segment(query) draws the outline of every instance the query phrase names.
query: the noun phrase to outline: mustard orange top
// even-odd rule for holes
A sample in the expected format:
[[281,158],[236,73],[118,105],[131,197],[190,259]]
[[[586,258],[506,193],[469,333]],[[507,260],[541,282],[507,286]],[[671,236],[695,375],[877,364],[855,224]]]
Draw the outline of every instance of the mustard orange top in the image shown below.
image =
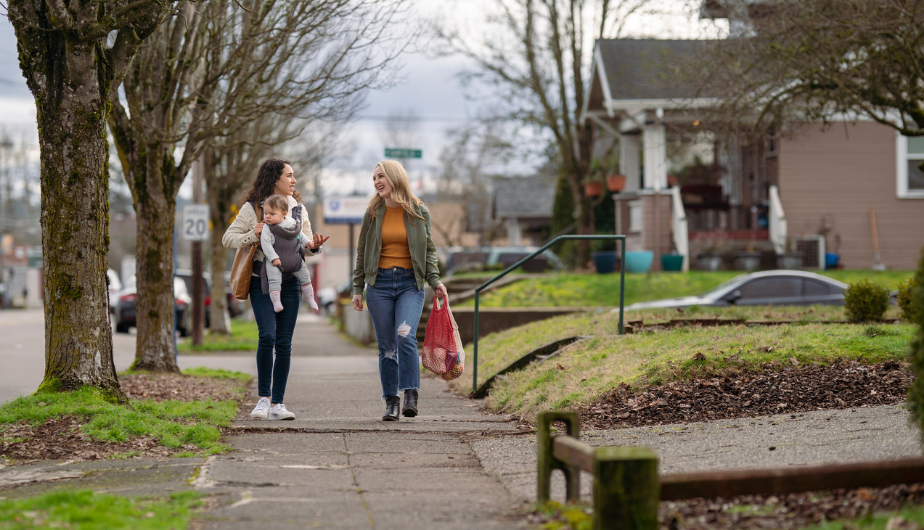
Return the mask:
[[394,267],[413,269],[404,217],[405,209],[400,207],[387,207],[382,220],[382,247],[378,267],[385,269]]

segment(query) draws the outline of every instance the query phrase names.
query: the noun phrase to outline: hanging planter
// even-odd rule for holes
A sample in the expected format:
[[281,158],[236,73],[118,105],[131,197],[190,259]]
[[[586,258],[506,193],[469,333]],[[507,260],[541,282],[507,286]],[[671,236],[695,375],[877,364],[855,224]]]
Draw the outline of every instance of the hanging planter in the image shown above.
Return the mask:
[[603,182],[586,182],[584,186],[585,195],[589,197],[597,197],[603,194]]
[[622,191],[625,187],[626,181],[626,177],[623,175],[607,175],[606,180],[607,190],[611,192],[618,192]]

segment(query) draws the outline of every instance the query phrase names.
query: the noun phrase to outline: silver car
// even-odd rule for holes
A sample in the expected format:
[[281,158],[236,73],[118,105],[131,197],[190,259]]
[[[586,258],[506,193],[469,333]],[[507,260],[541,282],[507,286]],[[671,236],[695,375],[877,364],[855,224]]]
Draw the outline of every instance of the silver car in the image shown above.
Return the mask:
[[629,310],[667,308],[681,308],[694,306],[802,305],[824,304],[829,305],[844,305],[844,291],[848,284],[815,273],[791,270],[772,270],[740,275],[726,282],[701,296],[692,296],[631,304],[624,309]]

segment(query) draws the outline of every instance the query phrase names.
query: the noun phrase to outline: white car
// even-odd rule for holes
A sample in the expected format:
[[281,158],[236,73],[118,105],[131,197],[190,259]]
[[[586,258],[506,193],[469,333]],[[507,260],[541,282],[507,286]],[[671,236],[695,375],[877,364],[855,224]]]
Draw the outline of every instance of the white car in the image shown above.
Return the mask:
[[110,312],[114,312],[118,301],[118,295],[122,288],[122,284],[117,273],[112,269],[107,269],[109,303]]

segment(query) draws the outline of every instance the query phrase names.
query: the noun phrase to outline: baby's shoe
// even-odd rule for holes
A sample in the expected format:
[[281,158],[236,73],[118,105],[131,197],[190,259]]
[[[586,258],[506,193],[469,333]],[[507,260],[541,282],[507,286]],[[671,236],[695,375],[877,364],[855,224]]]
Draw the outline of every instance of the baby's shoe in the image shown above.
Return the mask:
[[281,303],[280,291],[271,291],[269,294],[271,301],[272,301],[275,312],[280,312],[284,309]]
[[302,294],[302,299],[304,303],[308,304],[311,309],[315,311],[319,311],[319,307],[315,299],[312,284],[308,283],[301,286]]

